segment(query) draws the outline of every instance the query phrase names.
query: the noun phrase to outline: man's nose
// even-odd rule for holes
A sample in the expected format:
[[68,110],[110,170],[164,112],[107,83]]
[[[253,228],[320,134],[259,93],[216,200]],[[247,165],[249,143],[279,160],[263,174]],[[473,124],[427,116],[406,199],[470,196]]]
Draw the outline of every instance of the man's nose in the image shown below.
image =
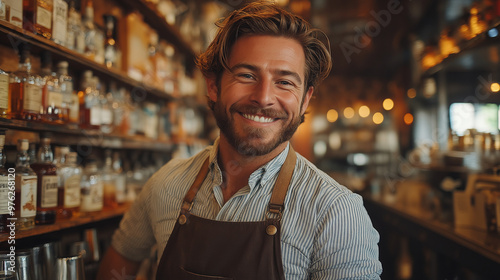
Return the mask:
[[263,80],[259,81],[255,87],[251,96],[251,100],[259,105],[264,107],[272,105],[275,101],[275,90],[273,83],[270,79],[261,79]]

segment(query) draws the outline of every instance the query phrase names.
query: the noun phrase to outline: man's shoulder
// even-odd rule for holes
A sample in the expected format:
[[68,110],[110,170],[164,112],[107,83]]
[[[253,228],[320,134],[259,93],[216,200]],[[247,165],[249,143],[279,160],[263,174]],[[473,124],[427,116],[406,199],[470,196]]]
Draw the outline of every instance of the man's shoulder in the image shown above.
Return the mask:
[[298,163],[295,170],[298,173],[294,175],[296,187],[304,192],[316,194],[318,199],[328,200],[332,201],[344,196],[348,196],[354,193],[349,188],[339,183],[332,177],[302,156],[298,155]]

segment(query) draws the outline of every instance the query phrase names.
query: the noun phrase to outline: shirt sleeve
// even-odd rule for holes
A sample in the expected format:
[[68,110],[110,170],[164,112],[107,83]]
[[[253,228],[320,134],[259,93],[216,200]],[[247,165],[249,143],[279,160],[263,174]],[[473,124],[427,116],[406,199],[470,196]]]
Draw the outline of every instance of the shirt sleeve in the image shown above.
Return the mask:
[[361,196],[353,193],[349,193],[338,197],[319,217],[318,225],[315,239],[314,250],[311,267],[311,280],[342,279],[379,279],[382,272],[382,266],[378,258],[378,249],[379,235],[373,226],[367,212],[363,205]]
[[152,247],[156,242],[148,213],[151,199],[151,179],[145,185],[132,205],[130,209],[126,212],[121,221],[118,229],[114,232],[111,244],[114,249],[127,259],[134,261],[141,261],[150,256],[150,251]]

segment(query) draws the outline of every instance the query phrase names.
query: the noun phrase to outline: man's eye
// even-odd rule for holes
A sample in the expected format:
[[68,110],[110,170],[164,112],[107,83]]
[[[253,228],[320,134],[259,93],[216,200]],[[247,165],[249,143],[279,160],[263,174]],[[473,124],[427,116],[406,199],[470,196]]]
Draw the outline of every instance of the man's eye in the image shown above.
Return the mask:
[[244,74],[238,74],[238,77],[246,79],[253,79],[253,76],[250,74],[242,73]]
[[286,86],[290,85],[294,85],[290,82],[285,80],[281,80],[283,81],[279,81],[278,84],[282,85],[286,85]]

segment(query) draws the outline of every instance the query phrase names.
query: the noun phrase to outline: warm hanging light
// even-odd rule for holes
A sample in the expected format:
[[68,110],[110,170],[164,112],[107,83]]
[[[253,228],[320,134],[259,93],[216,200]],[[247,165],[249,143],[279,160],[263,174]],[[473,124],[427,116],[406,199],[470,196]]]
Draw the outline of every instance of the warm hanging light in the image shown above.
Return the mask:
[[350,119],[354,117],[355,113],[354,109],[351,107],[346,107],[344,110],[344,117],[348,119]]
[[327,113],[327,120],[332,123],[333,123],[338,120],[339,115],[337,111],[334,109],[330,109]]
[[414,118],[412,114],[410,113],[406,113],[404,116],[404,120],[405,124],[409,125],[413,123]]
[[500,84],[495,82],[491,84],[490,87],[491,91],[495,93],[499,92],[500,90]]
[[379,112],[377,112],[373,115],[372,119],[375,124],[381,124],[384,120],[383,114]]
[[394,103],[392,99],[388,98],[386,98],[383,102],[383,108],[388,111],[392,109],[393,109],[394,105]]
[[368,117],[370,113],[370,110],[368,106],[364,105],[362,105],[358,110],[359,115],[363,118]]

